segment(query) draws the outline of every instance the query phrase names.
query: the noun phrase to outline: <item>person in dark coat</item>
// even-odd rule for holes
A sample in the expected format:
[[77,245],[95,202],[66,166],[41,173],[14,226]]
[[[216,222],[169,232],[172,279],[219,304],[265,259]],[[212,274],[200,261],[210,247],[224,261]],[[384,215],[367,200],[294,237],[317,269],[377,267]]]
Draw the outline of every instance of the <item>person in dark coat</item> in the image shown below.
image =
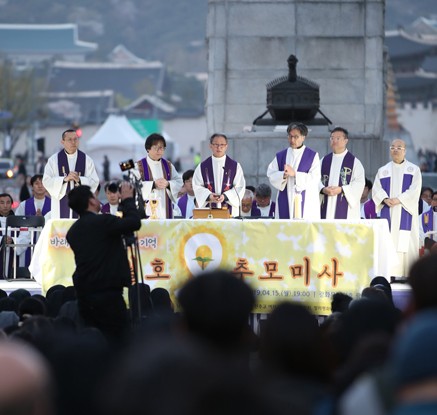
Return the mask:
[[76,288],[79,312],[86,325],[99,328],[109,339],[119,339],[125,331],[128,325],[126,306],[123,297],[123,287],[130,285],[130,271],[127,254],[123,242],[123,235],[128,235],[139,229],[141,225],[140,215],[135,206],[133,195],[133,189],[129,183],[122,183],[120,191],[123,218],[110,215],[98,215],[100,208],[100,203],[88,186],[78,186],[69,193],[69,207],[79,214],[79,218],[71,227],[66,236],[68,242],[74,253],[76,266],[73,276],[73,283]]

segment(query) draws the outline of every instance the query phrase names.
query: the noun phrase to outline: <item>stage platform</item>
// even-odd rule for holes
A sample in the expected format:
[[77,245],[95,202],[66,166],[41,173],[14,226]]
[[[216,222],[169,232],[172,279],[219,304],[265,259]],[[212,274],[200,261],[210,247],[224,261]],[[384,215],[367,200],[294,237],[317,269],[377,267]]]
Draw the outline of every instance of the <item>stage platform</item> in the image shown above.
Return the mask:
[[42,294],[42,289],[40,284],[33,280],[0,280],[0,289],[2,289],[8,293],[8,295],[13,291],[22,288],[28,290],[32,294]]

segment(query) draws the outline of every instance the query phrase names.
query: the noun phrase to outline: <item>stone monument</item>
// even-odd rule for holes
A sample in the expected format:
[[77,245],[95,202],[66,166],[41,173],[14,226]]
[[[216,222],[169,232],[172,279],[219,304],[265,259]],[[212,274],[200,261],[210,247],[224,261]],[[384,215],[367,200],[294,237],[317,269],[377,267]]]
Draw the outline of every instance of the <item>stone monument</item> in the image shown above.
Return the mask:
[[[299,74],[319,85],[320,89],[320,109],[333,124],[309,126],[310,131],[306,143],[322,156],[329,152],[329,129],[336,124],[345,127],[350,131],[349,149],[363,162],[367,175],[372,179],[377,170],[388,158],[388,147],[383,141],[384,81],[383,39],[384,35],[384,0],[209,0],[209,7],[207,25],[208,55],[208,79],[206,108],[208,133],[225,132],[230,138],[229,153],[242,164],[248,184],[256,185],[261,182],[267,182],[266,173],[267,166],[278,151],[288,145],[284,125],[270,128],[254,126],[253,121],[266,110],[266,85],[274,79],[287,74],[286,60],[291,55],[295,55],[299,61]],[[296,118],[289,121],[304,121]]]

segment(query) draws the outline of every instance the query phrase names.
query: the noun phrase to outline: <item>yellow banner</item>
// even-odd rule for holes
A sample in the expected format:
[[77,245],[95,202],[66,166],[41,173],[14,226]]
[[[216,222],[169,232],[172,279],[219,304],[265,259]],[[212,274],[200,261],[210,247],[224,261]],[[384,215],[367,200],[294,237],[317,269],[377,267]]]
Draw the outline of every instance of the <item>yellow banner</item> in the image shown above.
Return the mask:
[[[138,235],[141,263],[144,280],[151,288],[162,287],[168,289],[174,301],[178,289],[189,279],[205,271],[212,271],[219,268],[229,270],[250,285],[257,299],[255,312],[268,314],[280,301],[289,300],[303,302],[317,315],[329,315],[332,297],[335,292],[343,292],[355,297],[368,285],[371,277],[375,275],[374,265],[375,229],[366,222],[348,223],[344,221],[319,222],[270,220],[170,220],[166,221],[144,221]],[[40,267],[44,292],[54,284],[71,285],[74,266],[74,256],[64,238],[73,221],[68,220],[51,221],[48,231],[45,227],[41,237],[45,240],[40,242]]]

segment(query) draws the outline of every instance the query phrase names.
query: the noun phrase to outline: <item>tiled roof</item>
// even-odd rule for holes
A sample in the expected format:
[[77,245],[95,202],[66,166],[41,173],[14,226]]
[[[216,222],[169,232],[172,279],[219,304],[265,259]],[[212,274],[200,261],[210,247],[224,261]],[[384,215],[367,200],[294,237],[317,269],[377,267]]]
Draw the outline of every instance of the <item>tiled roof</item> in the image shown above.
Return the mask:
[[426,55],[430,50],[436,49],[436,45],[420,43],[417,41],[410,39],[406,37],[401,34],[396,35],[388,36],[385,37],[385,44],[388,49],[389,55],[391,58],[406,57],[410,55]]
[[66,54],[91,52],[97,49],[97,44],[88,42],[79,41],[77,33],[77,24],[38,25],[16,24],[0,24],[0,51],[3,53],[27,53],[31,54],[40,53],[50,53],[54,54],[59,53]]
[[49,83],[49,92],[89,91],[100,90],[114,90],[115,94],[119,94],[130,100],[136,99],[140,95],[146,92],[154,93],[161,88],[165,75],[165,68],[163,64],[159,62],[153,62],[142,64],[138,64],[126,65],[114,63],[82,63],[56,62],[53,66],[51,71]]
[[424,61],[422,65],[422,69],[426,72],[433,73],[437,74],[437,56],[427,56]]

